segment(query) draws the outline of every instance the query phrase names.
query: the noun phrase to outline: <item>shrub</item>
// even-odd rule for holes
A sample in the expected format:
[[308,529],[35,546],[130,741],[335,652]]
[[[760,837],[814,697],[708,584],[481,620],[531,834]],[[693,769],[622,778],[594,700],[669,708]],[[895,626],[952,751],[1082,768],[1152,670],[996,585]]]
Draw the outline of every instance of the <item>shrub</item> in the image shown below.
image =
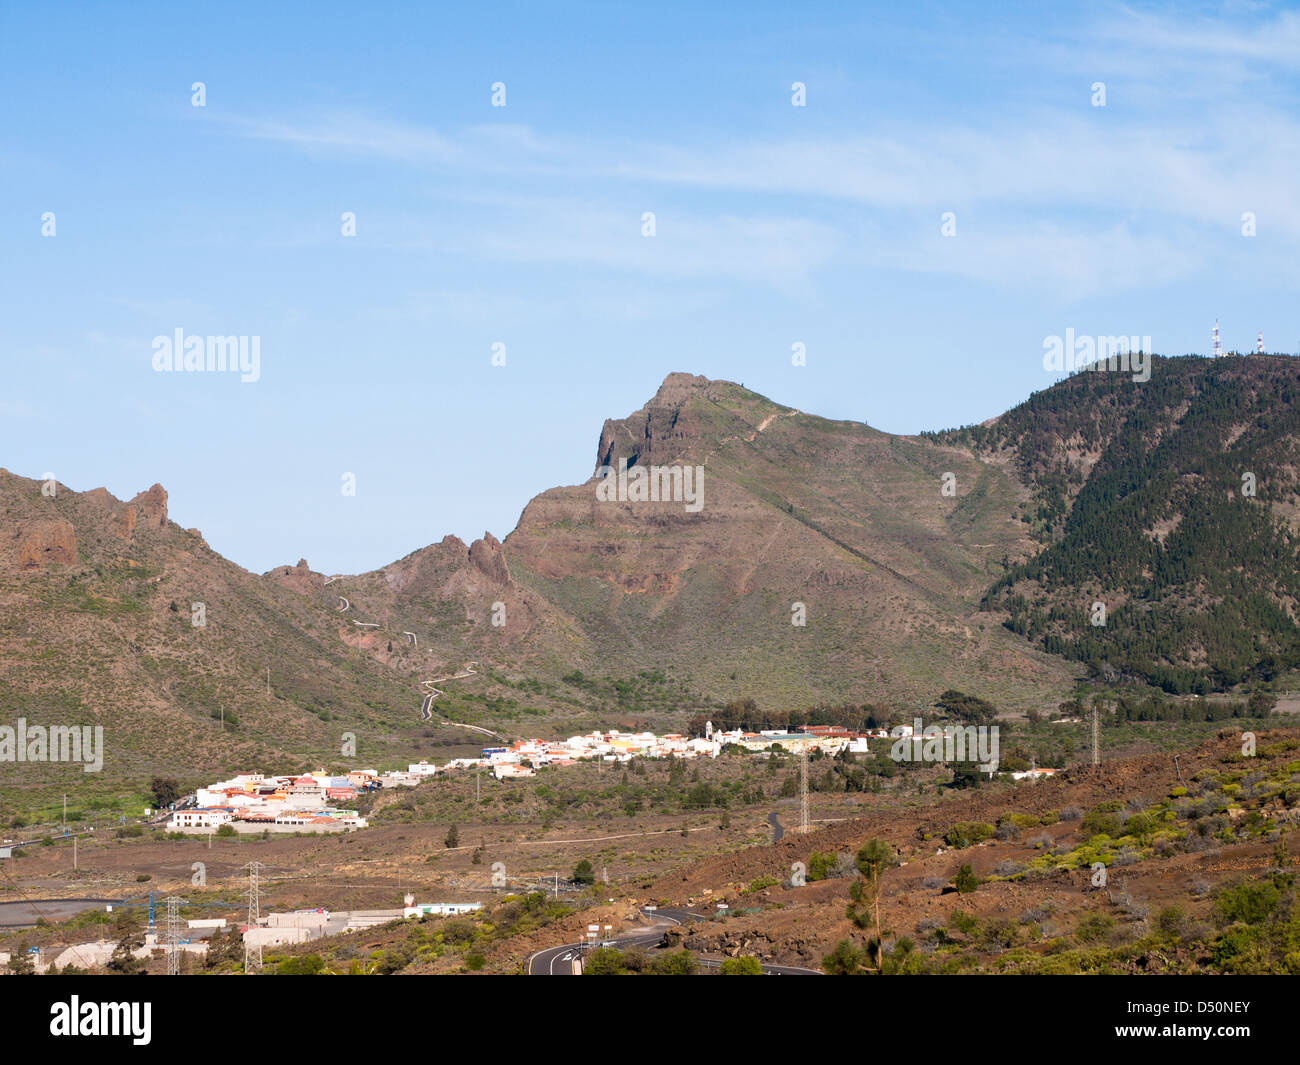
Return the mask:
[[959,893],[972,893],[980,886],[981,881],[973,872],[971,865],[963,863],[954,879],[954,885]]
[[1158,930],[1167,935],[1176,937],[1180,935],[1186,920],[1186,915],[1182,907],[1175,905],[1164,908],[1158,915],[1156,923]]
[[1075,938],[1082,943],[1093,943],[1102,939],[1111,932],[1115,924],[1114,918],[1108,914],[1097,913],[1088,915],[1081,919],[1075,930]]
[[849,939],[841,939],[831,953],[823,957],[822,964],[823,971],[829,975],[858,975],[867,970],[871,963],[867,952],[857,947]]
[[967,821],[958,823],[952,826],[945,835],[944,840],[951,846],[957,849],[963,849],[981,841],[992,838],[996,831],[994,825],[982,822]]
[[836,853],[814,852],[809,857],[807,877],[808,881],[818,881],[826,879],[833,875],[837,862]]
[[1086,815],[1082,821],[1082,828],[1091,835],[1103,835],[1113,838],[1120,836],[1123,832],[1123,822],[1116,812],[1105,810],[1099,807]]
[[680,949],[680,950],[656,959],[652,965],[652,972],[658,975],[694,975],[697,971],[697,964],[694,957],[688,950]]
[[304,956],[286,959],[278,964],[275,970],[276,975],[319,975],[325,966],[323,960],[318,954],[309,954]]
[[1222,888],[1215,901],[1214,914],[1222,926],[1238,921],[1251,925],[1260,924],[1275,913],[1282,896],[1275,881],[1247,882]]

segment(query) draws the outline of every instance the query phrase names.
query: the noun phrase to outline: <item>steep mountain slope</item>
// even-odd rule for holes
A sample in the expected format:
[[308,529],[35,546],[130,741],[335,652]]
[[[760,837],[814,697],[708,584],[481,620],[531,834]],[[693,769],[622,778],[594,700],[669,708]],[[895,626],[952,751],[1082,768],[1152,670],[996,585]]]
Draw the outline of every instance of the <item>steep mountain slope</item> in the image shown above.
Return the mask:
[[[1157,359],[1147,383],[1118,374],[1078,373],[987,424],[911,439],[805,414],[730,383],[673,373],[643,409],[603,425],[591,478],[535,497],[503,544],[488,534],[468,546],[450,536],[369,574],[326,577],[301,562],[256,576],[217,556],[196,532],[170,523],[161,486],[122,503],[101,490],[80,494],[0,472],[0,690],[15,719],[109,726],[107,771],[128,775],[172,767],[202,769],[332,757],[351,731],[361,762],[414,755],[425,741],[471,739],[438,723],[446,715],[502,728],[524,715],[582,718],[622,711],[689,714],[747,695],[772,710],[840,699],[923,709],[945,688],[959,688],[1010,709],[1050,706],[1068,693],[1083,663],[1097,673],[1145,677],[1179,691],[1229,685],[1300,666],[1294,613],[1300,589],[1295,526],[1300,510],[1300,365],[1286,358]],[[647,500],[600,474],[610,467],[634,486],[649,468],[676,470],[661,486],[681,490],[689,468],[695,493]],[[476,663],[426,723],[417,716],[425,682],[459,672]],[[41,782],[62,770],[0,763],[0,780]],[[1106,625],[1089,624],[1096,601],[1106,604]]]
[[[372,573],[341,577],[328,587],[355,625],[344,637],[402,671],[416,647],[449,669],[470,661],[503,674],[554,681],[573,670],[615,679],[664,670],[703,703],[750,696],[773,708],[852,698],[923,706],[948,686],[976,690],[1010,707],[1041,706],[1069,690],[1071,667],[1032,648],[978,609],[980,597],[1011,561],[1027,558],[1035,546],[1024,523],[1011,515],[1028,495],[1005,465],[975,459],[968,449],[885,435],[859,423],[833,422],[778,405],[733,383],[672,373],[647,405],[627,418],[604,423],[594,473],[585,483],[546,491],[530,502],[503,545],[488,534],[468,547],[452,536]],[[599,498],[600,468],[629,467],[629,480],[654,467],[700,467],[697,501]],[[271,570],[268,579],[315,593],[289,570]]]
[[[1042,704],[1044,693],[1064,689],[1069,675],[1060,662],[1036,653],[977,610],[980,595],[1002,572],[1001,560],[1025,558],[1032,547],[1024,524],[1010,517],[1024,492],[1004,467],[976,460],[968,451],[880,433],[860,423],[834,422],[785,408],[731,383],[674,373],[641,411],[603,427],[596,466],[694,464],[704,469],[702,506],[694,513],[682,502],[598,499],[599,480],[546,492],[531,502],[503,546],[513,579],[561,610],[592,643],[595,668],[611,673],[667,665],[716,698],[752,696],[767,705],[803,705],[823,699],[872,699],[922,706],[946,686],[983,691],[1010,705]],[[955,474],[955,495],[943,495],[944,474]],[[794,624],[801,603],[806,624]]]
[[213,552],[195,530],[184,530],[168,520],[166,492],[158,485],[125,504],[101,489],[81,493],[0,472],[0,724],[103,725],[105,765],[99,774],[83,774],[80,767],[0,761],[0,779],[8,799],[23,788],[40,789],[55,781],[93,791],[114,792],[157,771],[221,771],[237,766],[297,765],[306,759],[337,758],[346,731],[354,734],[362,761],[410,747],[420,698],[415,683],[343,640],[351,623],[336,616],[335,599],[303,562],[296,570],[299,592],[249,573]]
[[1050,651],[1084,661],[1096,673],[1140,676],[1175,692],[1202,691],[1273,676],[1300,665],[1300,634],[1295,621],[1300,589],[1300,509],[1300,362],[1286,357],[1156,359],[1148,382],[1135,382],[1123,374],[1082,372],[1037,395],[990,424],[935,435],[936,442],[972,446],[980,456],[1010,461],[1035,493],[1030,516],[1045,549],[995,582],[986,601],[991,609],[1010,612],[1009,625]]

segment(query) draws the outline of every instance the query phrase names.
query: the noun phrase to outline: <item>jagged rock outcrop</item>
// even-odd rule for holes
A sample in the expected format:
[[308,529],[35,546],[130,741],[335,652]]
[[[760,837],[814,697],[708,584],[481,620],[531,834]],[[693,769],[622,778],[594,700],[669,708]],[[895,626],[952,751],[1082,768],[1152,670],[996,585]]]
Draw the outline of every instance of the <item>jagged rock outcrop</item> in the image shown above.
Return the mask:
[[165,528],[167,524],[167,506],[168,494],[160,484],[155,483],[147,490],[136,495],[127,506],[135,511],[137,520],[154,527]]
[[644,407],[623,419],[607,419],[602,429],[598,450],[596,466],[617,467],[619,459],[626,458],[630,466],[637,463],[648,464],[660,456],[668,458],[681,451],[686,442],[700,435],[700,426],[688,407],[691,398],[712,384],[707,378],[686,373],[672,373],[667,376],[655,395]]
[[498,583],[509,583],[510,576],[501,543],[489,532],[485,532],[484,537],[473,542],[469,549],[469,561],[482,573]]

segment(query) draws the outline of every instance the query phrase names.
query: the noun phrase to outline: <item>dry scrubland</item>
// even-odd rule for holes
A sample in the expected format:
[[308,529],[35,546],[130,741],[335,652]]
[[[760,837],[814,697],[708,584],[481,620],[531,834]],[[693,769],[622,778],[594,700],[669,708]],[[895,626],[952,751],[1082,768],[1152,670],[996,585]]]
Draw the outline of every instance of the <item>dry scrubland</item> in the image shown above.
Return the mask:
[[[20,874],[23,894],[125,896],[150,889],[226,903],[237,916],[243,864],[254,857],[266,865],[264,910],[323,905],[333,909],[391,907],[409,890],[422,900],[481,899],[488,911],[470,918],[432,919],[267,952],[272,966],[321,965],[341,971],[516,971],[529,952],[577,939],[590,921],[633,927],[638,906],[653,900],[712,912],[724,900],[734,914],[671,932],[668,945],[712,957],[751,955],[768,962],[819,967],[843,940],[860,952],[872,937],[846,917],[856,852],[868,838],[887,841],[895,857],[882,877],[881,915],[887,971],[1154,972],[1296,970],[1293,870],[1300,813],[1300,729],[1261,732],[1256,757],[1242,757],[1240,733],[1230,728],[1178,756],[1144,755],[1073,769],[1050,781],[952,791],[941,768],[887,781],[879,792],[815,793],[812,812],[822,827],[772,843],[766,815],[777,809],[787,830],[798,822],[797,804],[787,800],[684,812],[605,817],[594,832],[592,818],[484,823],[465,811],[456,847],[447,847],[448,821],[386,823],[350,836],[239,841],[99,840],[82,848],[75,874],[68,846],[33,847],[7,871]],[[739,759],[723,759],[687,787],[744,788],[785,776]],[[95,939],[85,916],[58,925],[5,936],[0,947]],[[473,779],[432,782],[419,789],[440,804],[472,799]],[[598,883],[585,889],[563,883],[581,860],[590,861]],[[208,889],[199,892],[189,885],[191,862],[207,863]],[[952,887],[962,866],[969,865],[978,885],[965,893]],[[502,862],[511,885],[504,892],[491,887],[492,863]],[[813,880],[801,887],[788,884],[794,862],[805,863]],[[557,903],[544,880],[558,871],[562,889]],[[1106,887],[1093,886],[1095,861],[1107,866]]]

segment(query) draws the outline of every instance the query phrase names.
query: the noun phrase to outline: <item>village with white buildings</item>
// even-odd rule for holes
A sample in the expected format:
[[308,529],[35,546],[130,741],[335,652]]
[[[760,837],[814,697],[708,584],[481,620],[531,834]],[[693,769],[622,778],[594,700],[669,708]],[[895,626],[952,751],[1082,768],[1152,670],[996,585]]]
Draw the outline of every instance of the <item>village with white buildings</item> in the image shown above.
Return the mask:
[[716,731],[709,724],[704,737],[690,738],[674,732],[660,736],[652,732],[625,733],[615,730],[587,734],[554,741],[535,739],[517,741],[509,745],[482,749],[480,758],[453,759],[440,767],[426,761],[408,766],[409,776],[425,777],[465,768],[488,767],[498,780],[531,776],[542,766],[564,767],[587,761],[626,763],[635,758],[716,758],[728,744],[749,752],[767,751],[773,746],[798,754],[818,749],[832,755],[847,747],[852,753],[867,753],[867,735],[836,726],[806,726],[795,732],[776,730],[758,732]]
[[[598,731],[561,740],[528,739],[482,750],[478,758],[454,758],[440,765],[427,761],[409,764],[405,772],[355,768],[337,776],[321,770],[296,776],[267,776],[259,773],[243,774],[196,790],[193,805],[175,811],[167,824],[171,830],[206,834],[228,824],[236,831],[334,832],[367,827],[368,821],[355,810],[335,808],[331,803],[346,802],[380,788],[414,786],[437,775],[472,769],[488,769],[497,780],[527,778],[543,767],[564,767],[592,761],[626,763],[635,758],[717,758],[728,745],[750,753],[770,752],[774,747],[788,753],[869,754],[868,741],[912,736],[912,725],[858,731],[835,725],[805,725],[793,730],[717,731],[709,723],[702,737],[690,738],[677,733]],[[1011,774],[1015,780],[1038,779],[1054,775],[1054,769],[1036,768]]]
[[[368,827],[368,821],[356,811],[336,806],[382,788],[413,787],[439,775],[486,768],[499,781],[531,776],[544,767],[564,767],[592,761],[626,763],[635,758],[717,758],[728,747],[758,755],[770,754],[775,749],[797,755],[820,751],[824,755],[869,753],[868,741],[920,737],[911,724],[861,731],[834,725],[804,725],[793,730],[721,731],[707,725],[704,736],[691,738],[675,733],[598,731],[561,740],[528,739],[482,750],[479,758],[457,758],[440,765],[425,761],[408,765],[406,772],[357,769],[334,775],[323,769],[298,775],[241,774],[196,790],[192,799],[172,813],[167,828],[190,834],[212,834],[226,824],[238,832],[336,832]],[[480,900],[420,902],[408,893],[401,908],[345,911],[309,909],[263,915],[252,925],[238,925],[246,946],[254,949],[307,942],[327,935],[370,928],[398,919],[471,914],[484,908]],[[61,953],[31,951],[37,973],[69,965],[103,965],[111,956],[115,944],[102,940],[64,949]],[[202,955],[212,932],[229,926],[226,918],[188,920],[177,950]],[[166,946],[153,926],[152,917],[144,945],[133,953],[141,959]],[[1035,780],[1051,777],[1057,769],[1034,768],[1009,774],[1016,780]]]
[[258,773],[236,775],[232,779],[196,789],[193,805],[175,810],[166,825],[170,830],[189,833],[209,833],[227,825],[238,832],[264,831],[329,832],[367,827],[368,822],[355,811],[332,807],[331,803],[355,799],[363,791],[379,786],[382,778],[374,770],[352,770],[342,777],[318,771],[297,776],[268,776]]

